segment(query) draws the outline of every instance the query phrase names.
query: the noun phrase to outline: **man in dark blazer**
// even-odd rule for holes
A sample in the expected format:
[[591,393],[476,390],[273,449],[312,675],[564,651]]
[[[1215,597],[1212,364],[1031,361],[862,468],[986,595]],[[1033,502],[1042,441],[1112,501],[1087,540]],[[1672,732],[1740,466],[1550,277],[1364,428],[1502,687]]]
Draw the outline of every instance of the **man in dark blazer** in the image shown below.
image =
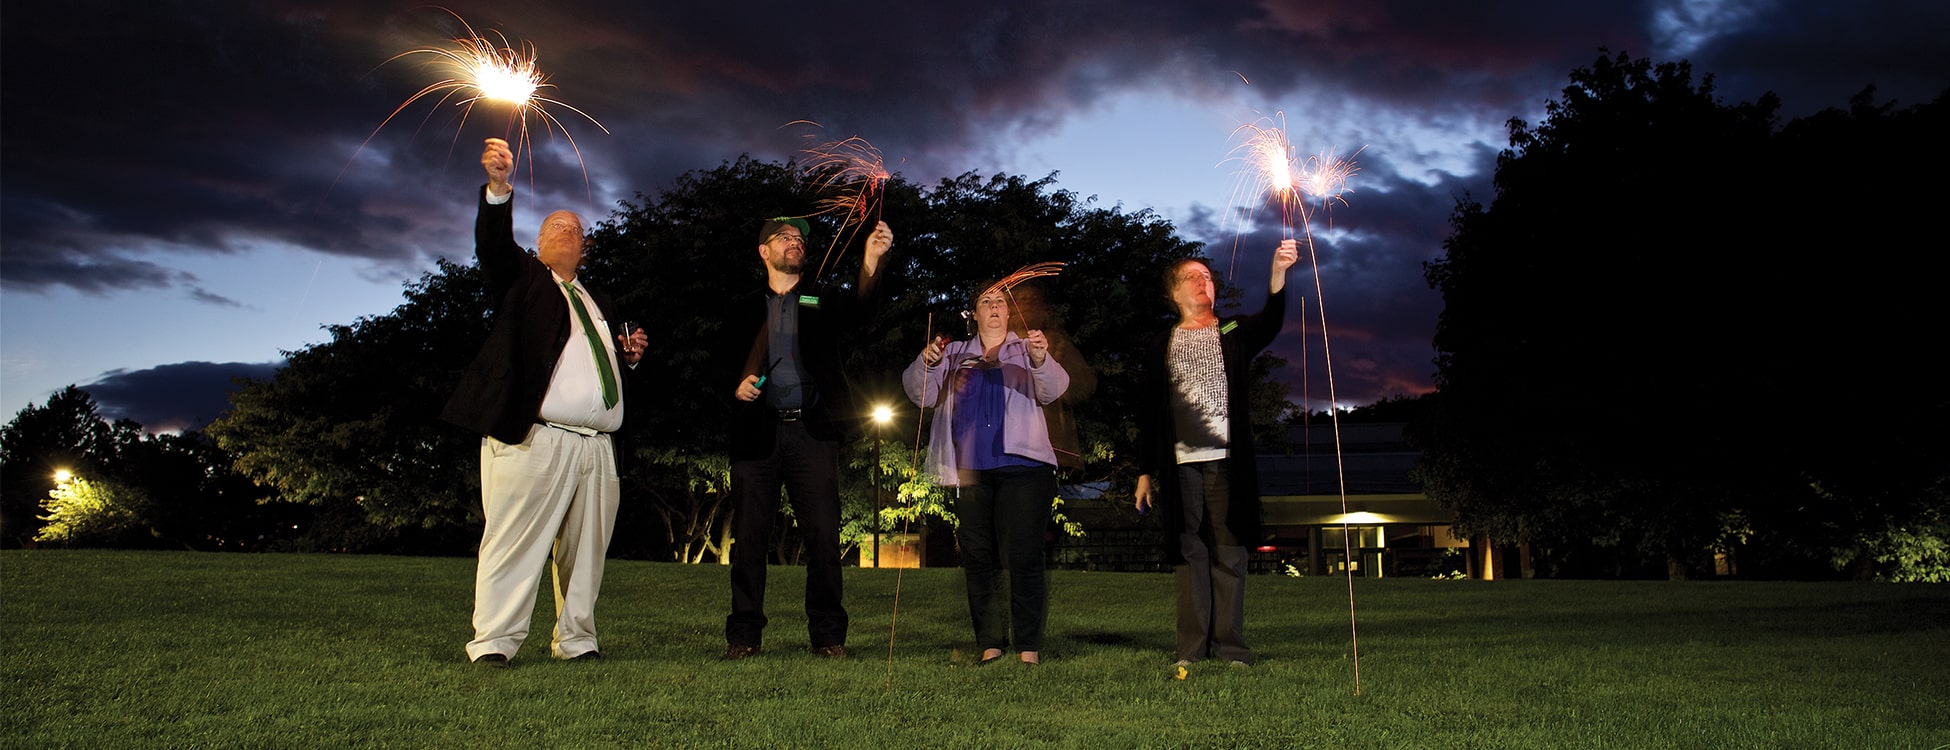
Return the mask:
[[1261,510],[1250,415],[1251,362],[1281,332],[1285,310],[1285,273],[1298,259],[1296,240],[1284,240],[1273,254],[1268,300],[1258,313],[1221,319],[1214,310],[1215,287],[1209,266],[1200,258],[1182,260],[1169,266],[1164,282],[1181,320],[1151,351],[1146,359],[1145,412],[1140,415],[1136,507],[1141,514],[1157,504],[1166,533],[1164,553],[1175,569],[1177,650],[1179,667],[1213,656],[1239,666],[1251,664],[1252,654],[1243,637],[1243,587],[1249,559],[1248,547],[1261,535]]
[[551,642],[551,656],[562,660],[600,659],[593,615],[620,493],[614,433],[624,427],[626,381],[647,344],[647,334],[612,335],[608,321],[616,319],[607,297],[576,282],[585,243],[580,217],[568,211],[553,212],[543,222],[532,257],[515,243],[512,231],[512,154],[504,140],[489,138],[481,159],[489,181],[480,194],[475,232],[477,261],[495,319],[487,341],[467,367],[441,418],[481,434],[481,477],[484,525],[475,581],[474,638],[465,647],[471,662],[505,668],[526,637],[543,564],[551,560],[558,616]]
[[854,290],[825,284],[804,275],[809,226],[802,218],[778,217],[760,223],[758,253],[764,265],[764,284],[729,301],[718,366],[731,390],[729,429],[730,486],[733,502],[731,566],[732,610],[726,621],[727,661],[757,654],[768,619],[764,612],[768,549],[782,488],[788,496],[805,544],[806,576],[805,608],[811,649],[820,656],[844,658],[848,619],[842,600],[839,540],[838,442],[864,422],[841,370],[840,336],[866,316],[884,256],[894,242],[890,227],[880,221],[866,239],[861,270]]

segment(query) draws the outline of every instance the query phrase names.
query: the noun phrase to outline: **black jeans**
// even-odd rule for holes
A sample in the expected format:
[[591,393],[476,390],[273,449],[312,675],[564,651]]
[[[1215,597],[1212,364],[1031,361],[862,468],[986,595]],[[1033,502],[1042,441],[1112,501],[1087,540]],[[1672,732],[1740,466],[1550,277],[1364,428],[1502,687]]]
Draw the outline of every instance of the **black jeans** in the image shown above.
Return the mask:
[[731,466],[731,490],[735,503],[731,565],[732,611],[726,620],[725,633],[728,644],[760,647],[767,620],[764,607],[770,536],[779,515],[781,489],[789,497],[795,520],[804,536],[806,577],[805,604],[810,645],[815,648],[845,644],[849,619],[842,603],[842,581],[839,543],[840,505],[837,476],[837,443],[811,437],[803,421],[778,424],[773,452],[765,459],[734,461]]
[[[1012,641],[1019,651],[1041,651],[1047,607],[1047,591],[1044,543],[1052,505],[1057,489],[1053,467],[1037,466],[961,472],[962,486],[958,488],[954,509],[959,522],[956,533],[966,580],[968,603],[978,649],[1008,649]],[[999,593],[1002,570],[1008,570],[1009,609],[1006,619]]]
[[1249,552],[1227,527],[1230,485],[1226,459],[1178,465],[1179,484],[1184,516],[1178,543],[1185,562],[1174,567],[1176,590],[1177,649],[1179,660],[1198,661],[1209,656],[1229,661],[1251,662],[1252,655],[1243,638],[1244,583]]

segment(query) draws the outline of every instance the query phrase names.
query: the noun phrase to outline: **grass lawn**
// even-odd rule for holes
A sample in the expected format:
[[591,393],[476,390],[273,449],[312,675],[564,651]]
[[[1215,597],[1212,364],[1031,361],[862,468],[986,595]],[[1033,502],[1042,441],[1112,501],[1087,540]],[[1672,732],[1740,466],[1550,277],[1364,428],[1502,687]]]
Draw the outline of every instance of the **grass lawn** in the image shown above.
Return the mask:
[[772,569],[765,652],[741,662],[720,662],[729,594],[726,568],[611,560],[597,614],[603,661],[566,663],[546,658],[553,602],[540,595],[535,629],[508,671],[467,664],[473,560],[460,558],[24,550],[0,552],[0,743],[7,747],[796,748],[1183,747],[1308,748],[1933,748],[1950,747],[1950,585],[1842,583],[1362,580],[1257,576],[1248,582],[1248,636],[1259,662],[1248,669],[1201,662],[1181,680],[1170,667],[1172,584],[1168,574],[1054,572],[1045,664],[975,666],[959,569],[847,570],[852,660],[828,661],[807,654],[800,568]]

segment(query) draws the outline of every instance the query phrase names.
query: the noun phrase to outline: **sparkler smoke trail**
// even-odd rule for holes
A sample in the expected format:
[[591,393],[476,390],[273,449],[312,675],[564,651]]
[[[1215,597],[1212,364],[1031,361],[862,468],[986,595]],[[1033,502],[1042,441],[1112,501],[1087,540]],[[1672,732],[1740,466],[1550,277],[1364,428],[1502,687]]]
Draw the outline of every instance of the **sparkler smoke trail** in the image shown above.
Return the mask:
[[983,294],[999,289],[1010,298],[1010,307],[1016,311],[1017,320],[1023,327],[1025,336],[1029,328],[1013,295],[1013,288],[1031,279],[1058,275],[1065,264],[1061,262],[1044,262],[1025,266],[985,289]]
[[[1319,201],[1319,210],[1326,210],[1331,200],[1343,203],[1348,181],[1358,170],[1350,159],[1335,159],[1331,149],[1310,157],[1305,169],[1296,165],[1295,152],[1285,132],[1283,112],[1275,118],[1263,118],[1258,122],[1238,127],[1234,134],[1247,133],[1244,143],[1232,150],[1247,165],[1232,200],[1238,206],[1243,195],[1258,207],[1263,196],[1280,206],[1284,240],[1293,238],[1293,217],[1299,215],[1307,255],[1313,270],[1330,405],[1339,404],[1336,392],[1317,249],[1311,231],[1311,214],[1305,196]],[[1342,534],[1345,559],[1353,559],[1338,411],[1330,406],[1334,439],[1337,478],[1342,508]],[[1347,570],[1354,693],[1360,695],[1358,632],[1355,616],[1352,566]],[[1238,236],[1244,232],[1236,231],[1233,255],[1237,258]]]
[[[885,168],[882,153],[868,141],[858,136],[851,136],[844,139],[822,143],[802,150],[808,157],[803,172],[821,196],[813,215],[837,213],[842,217],[841,230],[834,236],[817,271],[823,275],[835,247],[843,248],[863,226],[870,232],[881,221],[885,184],[890,175]],[[804,120],[788,124],[819,124]]]
[[[542,90],[556,88],[540,70],[534,44],[525,42],[519,50],[512,48],[504,34],[493,32],[498,42],[478,34],[458,13],[442,8],[460,24],[467,36],[453,39],[449,46],[430,46],[408,50],[382,62],[380,66],[415,55],[432,56],[427,64],[447,76],[412,94],[381,122],[360,146],[360,151],[395,117],[423,98],[440,93],[435,109],[451,101],[462,110],[458,118],[463,124],[478,101],[510,106],[508,130],[515,133],[516,159],[525,151],[529,154],[531,180],[533,160],[528,117],[531,112],[540,119],[545,130],[552,135],[559,128],[582,165],[582,154],[569,129],[545,107],[552,104],[577,113],[608,134],[607,128],[584,111],[559,100],[538,95]],[[588,175],[585,163],[582,167],[587,192]]]

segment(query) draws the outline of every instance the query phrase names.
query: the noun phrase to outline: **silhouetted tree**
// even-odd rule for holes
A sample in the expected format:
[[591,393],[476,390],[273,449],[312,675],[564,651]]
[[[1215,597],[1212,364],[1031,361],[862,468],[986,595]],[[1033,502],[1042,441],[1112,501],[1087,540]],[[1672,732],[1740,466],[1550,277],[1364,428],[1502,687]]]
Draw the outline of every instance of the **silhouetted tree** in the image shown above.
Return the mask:
[[473,269],[444,261],[405,290],[406,302],[389,314],[328,327],[331,340],[287,353],[288,361],[270,381],[247,382],[231,395],[231,412],[206,428],[220,446],[237,454],[237,470],[273,490],[279,500],[315,508],[297,544],[300,549],[406,553],[466,553],[477,540],[480,515],[478,463],[479,439],[436,419],[462,367],[472,357],[489,328],[483,290]]
[[[1463,532],[1534,544],[1559,573],[1686,577],[1791,509],[1820,502],[1809,485],[1839,446],[1814,439],[1813,426],[1822,415],[1840,416],[1860,393],[1844,389],[1832,355],[1860,368],[1861,333],[1924,311],[1911,273],[1941,279],[1941,253],[1822,255],[1857,229],[1815,211],[1848,197],[1879,164],[1943,167],[1943,149],[1918,127],[1906,138],[1886,127],[1835,126],[1828,114],[1775,131],[1777,97],[1731,106],[1715,101],[1710,75],[1696,87],[1686,62],[1655,65],[1620,53],[1578,71],[1537,128],[1512,119],[1509,148],[1498,157],[1493,204],[1459,199],[1443,258],[1426,265],[1427,280],[1445,299],[1436,339],[1439,394],[1411,433],[1425,455],[1417,474],[1430,494],[1458,511]],[[1859,227],[1871,243],[1919,228],[1924,212],[1896,216],[1874,210],[1879,227]],[[1876,335],[1896,379],[1924,374],[1892,335]],[[1873,392],[1942,413],[1941,392],[1877,388]],[[1839,160],[1851,168],[1846,189],[1821,171]],[[1942,125],[1939,107],[1903,117]],[[1874,182],[1880,196],[1907,182]],[[1909,480],[1900,492],[1915,498],[1923,485]],[[1816,533],[1819,525],[1793,522],[1796,533]],[[1848,242],[1856,250],[1896,248]],[[1889,458],[1885,444],[1865,451]]]

